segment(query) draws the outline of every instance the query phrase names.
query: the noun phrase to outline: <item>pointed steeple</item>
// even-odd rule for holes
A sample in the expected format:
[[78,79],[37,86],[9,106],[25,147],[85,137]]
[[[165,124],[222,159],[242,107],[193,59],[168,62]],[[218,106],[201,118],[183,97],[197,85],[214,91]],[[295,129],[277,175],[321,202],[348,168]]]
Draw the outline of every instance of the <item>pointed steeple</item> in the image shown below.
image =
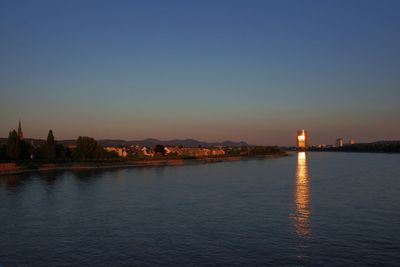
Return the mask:
[[23,134],[21,124],[21,120],[19,120],[18,133],[18,138],[21,140],[23,140]]

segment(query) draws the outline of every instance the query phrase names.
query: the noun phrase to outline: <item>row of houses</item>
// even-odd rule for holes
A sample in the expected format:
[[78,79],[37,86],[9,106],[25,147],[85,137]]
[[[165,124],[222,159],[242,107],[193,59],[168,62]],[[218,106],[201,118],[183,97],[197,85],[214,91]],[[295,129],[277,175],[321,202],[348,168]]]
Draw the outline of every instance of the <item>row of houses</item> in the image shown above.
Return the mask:
[[194,157],[219,156],[225,155],[225,151],[221,147],[213,148],[200,148],[178,147],[171,147],[167,146],[165,147],[161,146],[164,151],[159,151],[161,150],[156,151],[156,147],[150,147],[144,146],[142,147],[137,145],[133,145],[129,147],[105,147],[104,149],[108,152],[112,152],[116,153],[120,157],[126,158],[129,155],[137,155],[139,154],[150,158],[155,156],[157,152],[165,155],[187,156]]
[[165,147],[166,153],[167,155],[171,153],[174,153],[179,156],[189,156],[196,157],[215,156],[220,156],[225,155],[225,151],[221,148],[198,148],[178,147]]
[[127,148],[125,147],[105,147],[104,149],[108,152],[115,152],[119,157],[123,157],[124,158],[131,154],[132,155],[136,155],[140,153],[141,153],[145,156],[150,157],[154,157],[155,154],[154,149],[152,149],[148,147],[145,146],[141,147],[137,145],[133,145]]

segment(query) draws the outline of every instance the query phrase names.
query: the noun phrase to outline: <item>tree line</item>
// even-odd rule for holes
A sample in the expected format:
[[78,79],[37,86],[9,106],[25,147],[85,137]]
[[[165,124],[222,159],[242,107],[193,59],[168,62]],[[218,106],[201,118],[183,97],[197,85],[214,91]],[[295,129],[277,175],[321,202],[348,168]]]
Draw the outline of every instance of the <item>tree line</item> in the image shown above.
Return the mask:
[[400,141],[381,141],[383,142],[365,143],[361,143],[349,145],[345,145],[342,147],[338,147],[316,148],[314,147],[309,150],[318,151],[328,151],[351,152],[361,152],[384,153],[400,153]]
[[230,147],[225,150],[227,155],[230,156],[259,156],[274,155],[278,155],[282,154],[282,155],[286,154],[284,150],[277,146],[244,146],[242,147]]
[[49,132],[46,141],[42,146],[35,146],[31,143],[25,140],[21,140],[18,136],[17,132],[14,130],[10,132],[6,143],[0,147],[0,160],[16,161],[35,160],[53,161],[62,160],[87,160],[118,158],[117,153],[105,151],[102,146],[97,143],[95,139],[88,137],[79,136],[76,141],[76,147],[73,149],[56,142],[52,129]]

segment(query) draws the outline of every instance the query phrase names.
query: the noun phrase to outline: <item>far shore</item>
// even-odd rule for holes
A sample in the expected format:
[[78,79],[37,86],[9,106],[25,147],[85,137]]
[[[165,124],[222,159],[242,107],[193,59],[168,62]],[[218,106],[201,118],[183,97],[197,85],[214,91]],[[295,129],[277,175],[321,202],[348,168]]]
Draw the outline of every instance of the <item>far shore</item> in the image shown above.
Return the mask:
[[37,168],[30,168],[17,165],[17,169],[6,171],[0,171],[0,175],[20,174],[34,172],[42,172],[62,170],[81,170],[100,169],[123,168],[148,167],[159,166],[176,166],[187,165],[202,164],[222,162],[237,161],[272,158],[288,156],[288,154],[278,154],[274,155],[252,156],[236,156],[214,157],[202,157],[190,159],[162,159],[140,160],[133,160],[109,162],[98,162],[94,161],[82,162],[53,163],[44,163],[37,166]]

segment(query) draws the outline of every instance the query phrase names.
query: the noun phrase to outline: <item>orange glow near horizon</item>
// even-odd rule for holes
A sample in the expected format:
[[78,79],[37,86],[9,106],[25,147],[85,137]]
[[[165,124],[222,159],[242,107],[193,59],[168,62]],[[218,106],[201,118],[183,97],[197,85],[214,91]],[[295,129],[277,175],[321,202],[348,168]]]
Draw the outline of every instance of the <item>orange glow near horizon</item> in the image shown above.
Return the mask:
[[297,155],[296,183],[295,188],[295,194],[294,198],[296,210],[295,209],[294,223],[294,227],[296,231],[299,236],[306,236],[310,235],[311,231],[309,224],[310,210],[310,199],[309,186],[309,180],[307,162],[307,157],[306,152],[299,152]]

